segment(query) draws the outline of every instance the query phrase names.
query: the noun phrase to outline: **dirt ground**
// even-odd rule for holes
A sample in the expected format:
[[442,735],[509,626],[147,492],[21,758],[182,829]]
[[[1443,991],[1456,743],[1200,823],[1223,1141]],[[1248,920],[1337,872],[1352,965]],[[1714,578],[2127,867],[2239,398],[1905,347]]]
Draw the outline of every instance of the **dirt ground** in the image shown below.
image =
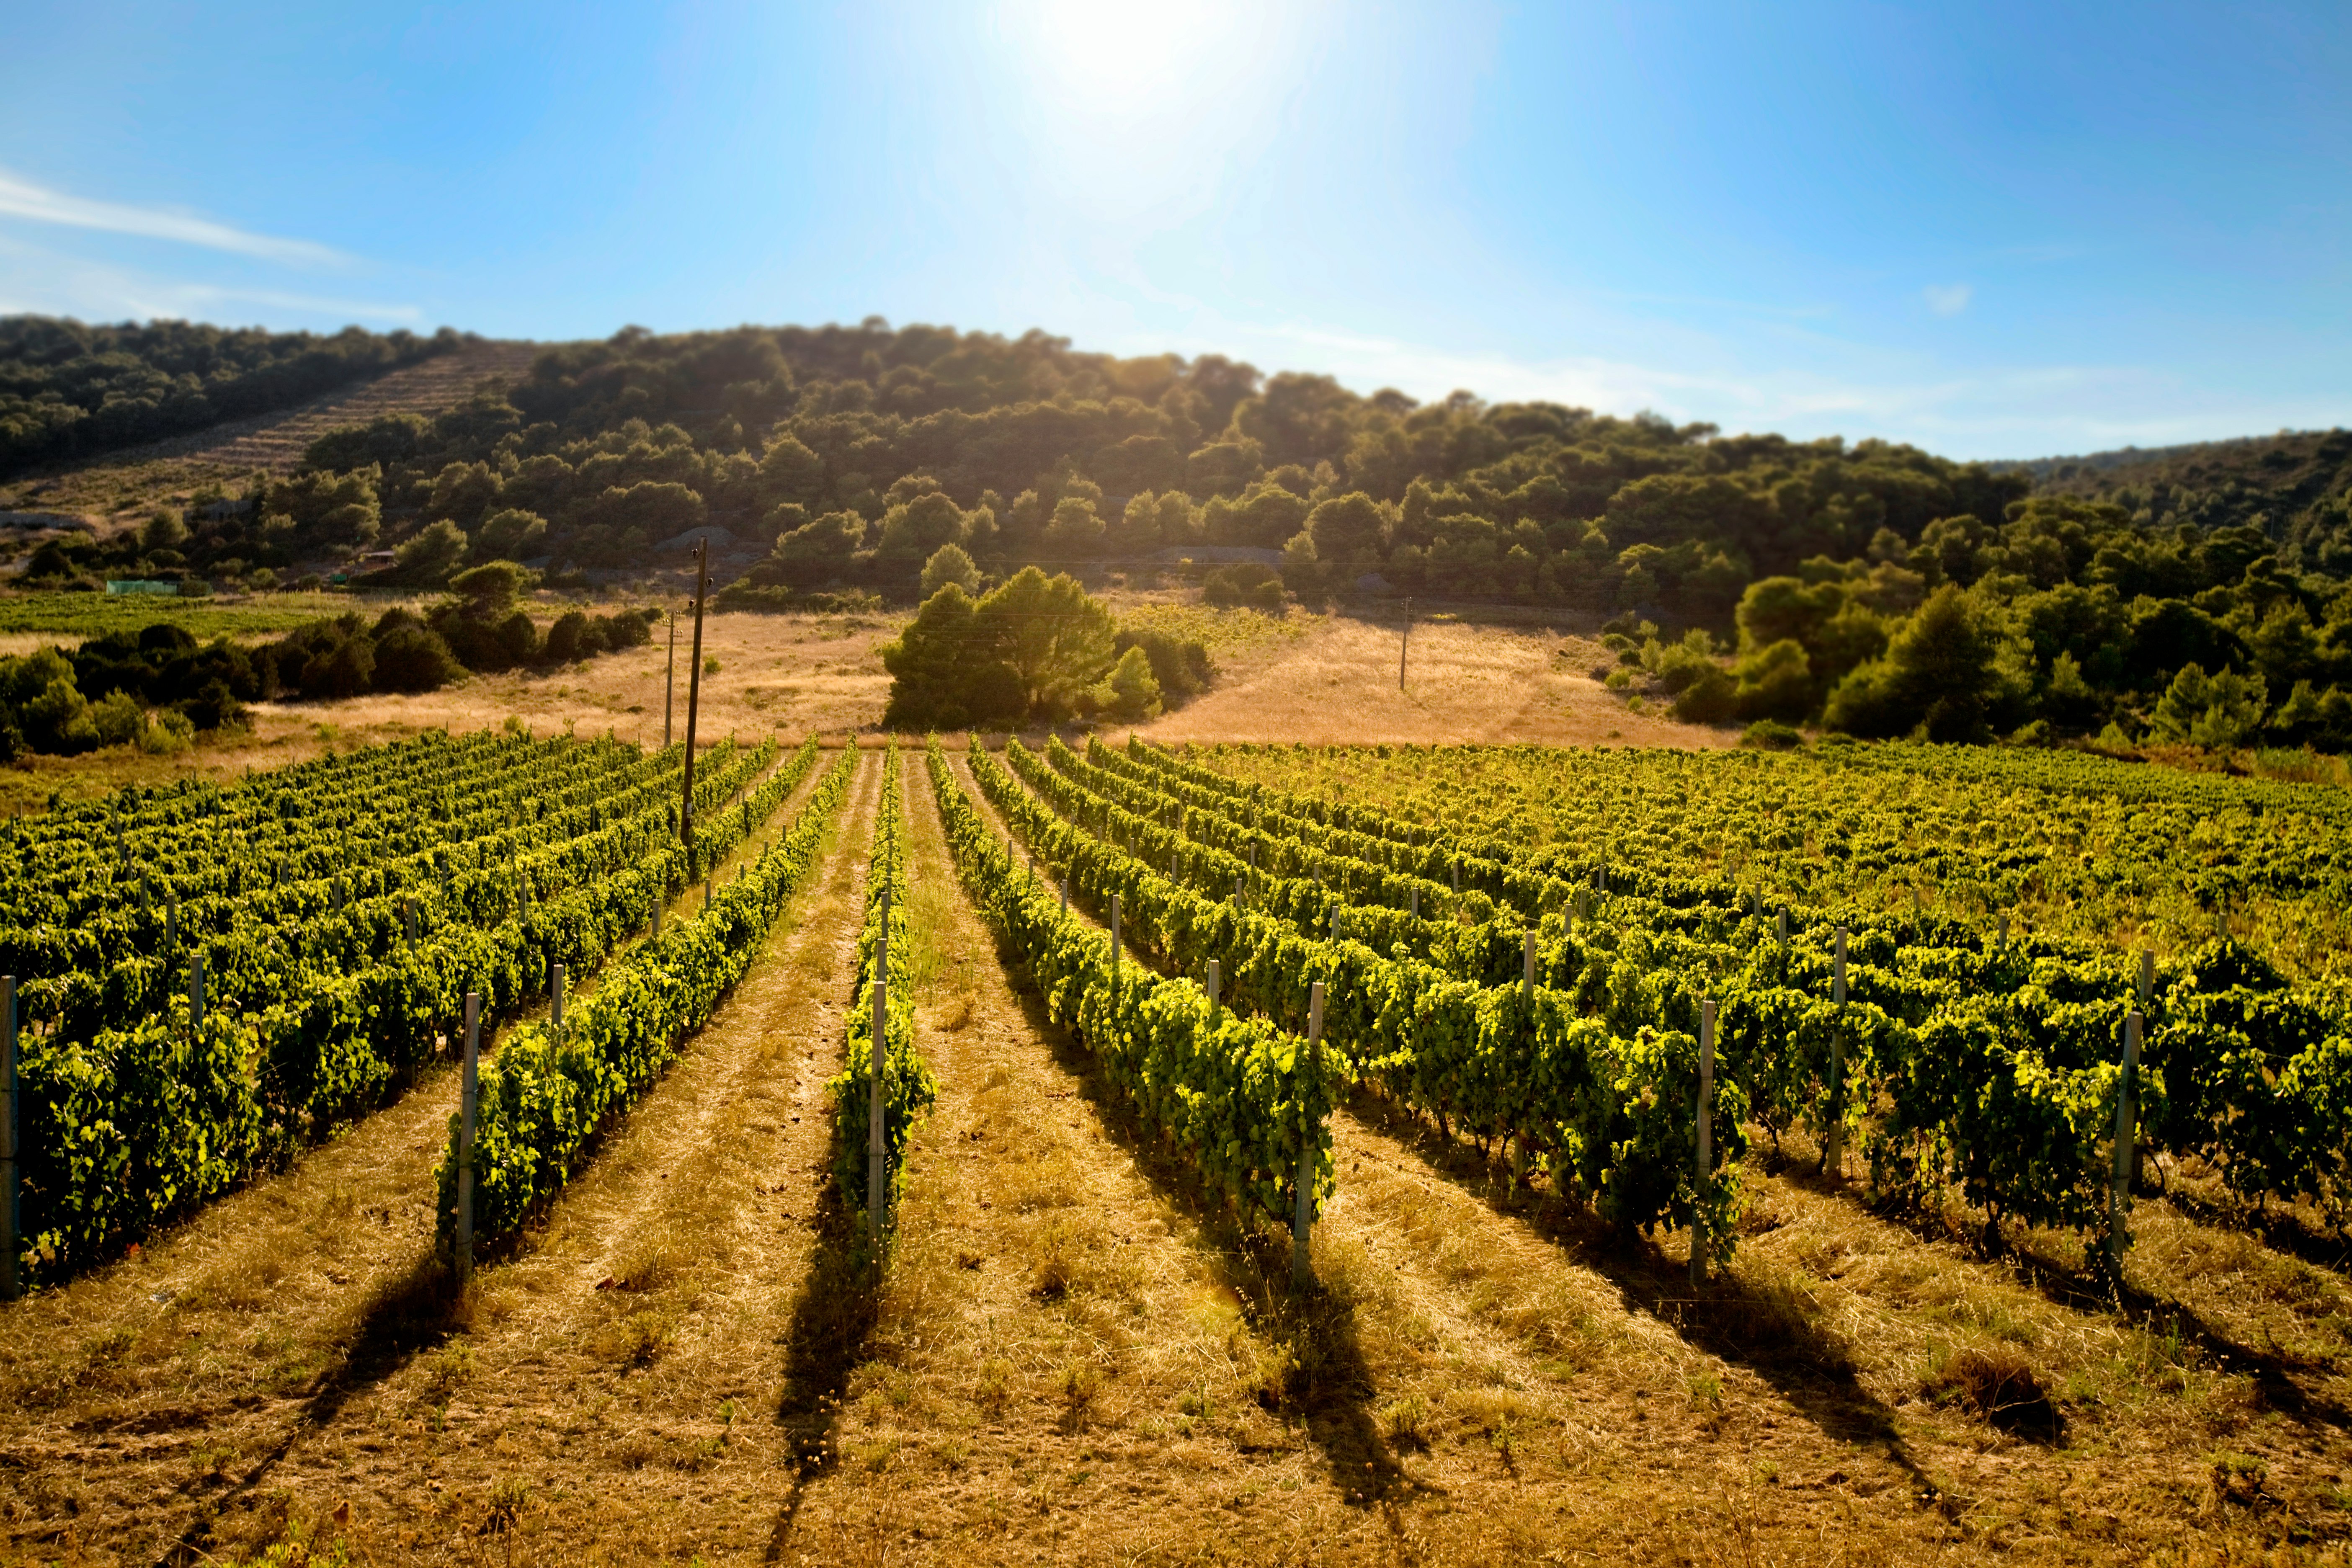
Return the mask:
[[1162,1150],[1003,960],[951,873],[925,770],[907,769],[917,1034],[941,1090],[912,1144],[894,1260],[878,1291],[863,1286],[829,1183],[825,1079],[836,1069],[882,765],[868,754],[821,865],[737,991],[537,1226],[453,1300],[431,1254],[425,1191],[451,1090],[446,1075],[141,1253],[0,1315],[0,1563],[235,1563],[290,1539],[362,1563],[2342,1563],[2352,1479],[2345,1279],[2159,1200],[2141,1205],[2129,1310],[2098,1299],[2054,1237],[2000,1261],[1867,1211],[1852,1184],[1813,1176],[1802,1148],[1777,1175],[1762,1169],[1730,1275],[1692,1289],[1675,1237],[1626,1243],[1373,1096],[1336,1114],[1339,1193],[1314,1231],[1315,1288],[1293,1292],[1281,1236],[1236,1219]]
[[[1284,636],[1235,637],[1217,648],[1219,678],[1210,690],[1138,730],[1155,741],[1516,742],[1714,747],[1736,743],[1738,732],[1633,712],[1589,673],[1608,657],[1591,637],[1564,627],[1430,623],[1412,631],[1406,689],[1396,689],[1397,633],[1393,624],[1294,614]],[[181,754],[153,757],[125,747],[74,757],[26,756],[0,771],[0,814],[41,809],[54,792],[72,799],[130,784],[159,784],[182,776],[223,778],[304,759],[322,750],[399,740],[432,727],[467,731],[515,721],[542,733],[565,727],[656,746],[664,740],[665,681],[670,668],[666,624],[652,645],[551,671],[478,675],[434,693],[256,705],[249,730],[205,738]],[[698,736],[835,734],[876,730],[887,701],[889,680],[878,653],[904,624],[904,616],[724,615],[707,618],[703,654],[718,667],[703,678]],[[670,733],[683,739],[691,661],[691,622],[681,622]],[[18,639],[33,647],[58,639],[35,636]]]

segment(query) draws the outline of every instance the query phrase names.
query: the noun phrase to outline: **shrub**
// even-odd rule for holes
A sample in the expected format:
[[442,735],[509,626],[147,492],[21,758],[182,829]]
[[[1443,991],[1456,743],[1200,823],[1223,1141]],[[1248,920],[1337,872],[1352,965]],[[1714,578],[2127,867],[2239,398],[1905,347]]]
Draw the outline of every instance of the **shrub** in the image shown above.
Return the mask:
[[1136,647],[1143,650],[1164,700],[1177,700],[1207,689],[1213,672],[1207,650],[1201,642],[1184,639],[1156,628],[1122,629],[1114,639],[1114,651],[1122,656]]
[[375,644],[373,681],[377,689],[412,693],[436,689],[457,677],[463,668],[442,637],[424,626],[412,621],[380,634]]
[[1284,609],[1284,584],[1281,576],[1270,568],[1255,563],[1242,563],[1211,570],[1203,579],[1204,601],[1215,607],[1249,607],[1277,615]]
[[1803,745],[1803,734],[1793,726],[1779,720],[1764,719],[1751,722],[1743,732],[1741,745],[1763,749],[1790,749]]
[[590,658],[604,649],[604,622],[593,620],[583,612],[575,608],[560,616],[546,634],[543,651],[546,661],[552,663],[568,663]]

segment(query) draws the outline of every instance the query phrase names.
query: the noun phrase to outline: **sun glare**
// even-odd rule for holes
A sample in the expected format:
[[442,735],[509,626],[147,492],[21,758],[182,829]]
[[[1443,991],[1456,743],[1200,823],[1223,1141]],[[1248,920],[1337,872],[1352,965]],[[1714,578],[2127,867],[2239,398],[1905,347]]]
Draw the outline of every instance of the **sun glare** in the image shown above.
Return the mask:
[[1160,3],[1123,4],[1101,0],[1036,0],[1020,8],[1035,60],[1051,78],[1055,88],[1108,110],[1150,111],[1189,94],[1200,75],[1239,41],[1244,17],[1240,6],[1217,0],[1163,0]]

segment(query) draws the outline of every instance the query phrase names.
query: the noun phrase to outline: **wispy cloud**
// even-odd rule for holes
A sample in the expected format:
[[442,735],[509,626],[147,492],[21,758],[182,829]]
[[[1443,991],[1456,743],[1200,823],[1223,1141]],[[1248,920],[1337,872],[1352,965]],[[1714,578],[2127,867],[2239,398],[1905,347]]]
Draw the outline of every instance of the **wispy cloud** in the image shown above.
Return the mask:
[[1938,317],[1953,317],[1965,310],[1974,296],[1972,287],[1965,282],[1943,286],[1930,285],[1922,290],[1923,297],[1930,310]]
[[291,265],[334,265],[348,259],[340,251],[312,242],[256,234],[181,211],[95,200],[50,190],[0,168],[0,215],[67,226],[161,239]]
[[274,323],[291,318],[323,318],[340,322],[381,321],[398,324],[418,322],[425,313],[414,304],[313,295],[303,292],[163,277],[51,250],[0,234],[0,313],[22,312],[74,316],[88,320],[147,319],[219,319],[242,308],[254,307]]
[[1949,457],[1990,458],[2203,439],[2251,430],[2325,426],[2342,417],[2328,408],[2221,397],[2144,366],[2077,364],[2015,365],[1937,376],[1924,363],[1880,359],[1840,371],[1743,367],[1732,354],[1646,357],[1580,355],[1540,359],[1431,346],[1307,323],[1265,324],[1196,319],[1192,332],[1139,331],[1132,347],[1236,354],[1267,370],[1297,369],[1328,373],[1360,393],[1392,385],[1426,402],[1464,387],[1489,401],[1549,401],[1623,415],[1646,407],[1679,421],[1706,420],[1733,431],[1777,431],[1800,438],[1833,435],[1909,442]]

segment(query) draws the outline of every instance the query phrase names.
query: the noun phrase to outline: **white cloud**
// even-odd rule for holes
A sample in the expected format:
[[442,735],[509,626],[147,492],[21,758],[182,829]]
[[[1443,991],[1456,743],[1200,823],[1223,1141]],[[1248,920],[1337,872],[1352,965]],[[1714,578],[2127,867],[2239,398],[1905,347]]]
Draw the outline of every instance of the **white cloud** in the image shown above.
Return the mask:
[[330,265],[347,260],[339,251],[310,242],[254,234],[183,212],[88,199],[48,189],[0,169],[0,215],[74,227],[168,240],[285,264]]
[[1972,300],[1973,287],[1964,282],[1947,286],[1929,286],[1923,289],[1923,296],[1931,312],[1941,317],[1956,316],[1966,309]]
[[159,277],[30,245],[0,234],[0,312],[62,315],[89,320],[215,319],[241,307],[258,307],[257,314],[274,326],[296,318],[331,320],[339,324],[359,320],[414,324],[425,314],[414,304],[322,297],[290,291]]
[[1779,432],[1801,440],[1832,435],[1906,442],[1948,457],[1994,458],[2175,443],[2288,426],[2316,427],[2342,422],[2340,407],[2248,400],[2217,394],[2142,366],[2016,365],[1941,375],[1918,361],[1862,354],[1842,370],[1740,366],[1727,352],[1702,353],[1678,343],[1657,357],[1580,355],[1538,359],[1424,345],[1306,323],[1270,325],[1229,321],[1203,311],[1185,332],[1134,327],[1110,334],[1116,352],[1219,353],[1248,360],[1265,371],[1295,370],[1330,374],[1360,394],[1391,385],[1424,402],[1466,388],[1487,401],[1550,401],[1622,416],[1647,407],[1678,422],[1708,421],[1730,432]]

